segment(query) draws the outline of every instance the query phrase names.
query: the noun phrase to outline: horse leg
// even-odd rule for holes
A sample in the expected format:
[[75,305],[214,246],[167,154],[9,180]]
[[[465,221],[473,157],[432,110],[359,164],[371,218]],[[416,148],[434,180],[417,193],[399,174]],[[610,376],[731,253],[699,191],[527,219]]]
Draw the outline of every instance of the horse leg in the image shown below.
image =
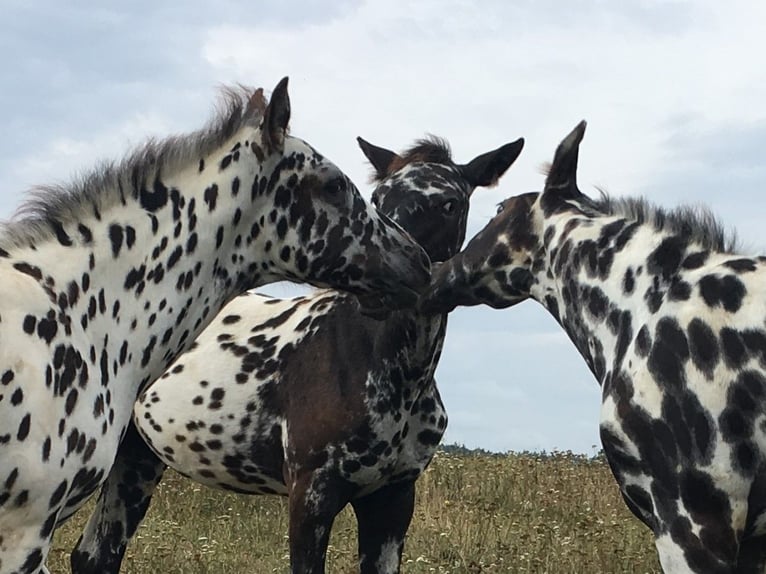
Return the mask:
[[[48,518],[38,512],[40,505],[35,505],[39,508],[18,510],[14,509],[0,516],[0,574],[48,574],[45,562],[49,552],[55,523],[57,519],[60,508],[52,510]],[[29,515],[23,510],[30,510]]]
[[737,561],[738,545],[730,525],[722,516],[717,522],[713,516],[705,526],[695,525],[686,517],[674,519],[674,523],[663,529],[663,533],[655,538],[655,544],[664,574],[734,574],[738,571]]
[[318,473],[308,473],[295,480],[289,494],[289,536],[291,572],[295,574],[324,574],[327,548],[331,529],[335,518],[345,504],[345,500],[341,501],[341,489]]
[[359,535],[358,549],[361,574],[399,574],[404,541],[414,510],[415,482],[404,482],[386,486],[366,496],[351,501],[358,521]]
[[39,535],[39,528],[16,529],[12,534],[5,536],[12,539],[20,545],[14,548],[3,545],[4,540],[0,538],[0,574],[48,574],[48,569],[43,565],[50,549],[51,539],[42,540]]
[[766,574],[766,535],[762,535],[744,538],[740,544],[736,572],[738,574]]
[[147,511],[155,488],[161,479],[166,467],[148,447],[131,422],[118,450],[117,457],[101,490],[96,507],[79,539],[70,559],[73,574],[118,574],[127,545]]

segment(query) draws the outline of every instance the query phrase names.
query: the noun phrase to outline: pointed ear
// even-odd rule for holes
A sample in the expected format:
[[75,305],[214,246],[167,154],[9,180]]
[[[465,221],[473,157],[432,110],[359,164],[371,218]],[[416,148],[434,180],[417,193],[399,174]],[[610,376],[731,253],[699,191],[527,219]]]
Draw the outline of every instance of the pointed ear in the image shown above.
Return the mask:
[[284,148],[284,142],[287,132],[290,116],[290,102],[287,90],[288,78],[284,77],[277,85],[273,91],[269,102],[265,111],[263,125],[263,137],[265,146],[272,151],[281,152]]
[[556,194],[565,197],[573,197],[581,194],[577,186],[576,178],[577,170],[579,146],[584,136],[587,123],[583,120],[564,138],[557,148],[545,182],[545,192],[555,190]]
[[524,143],[524,138],[519,138],[518,140],[504,145],[497,149],[483,154],[475,158],[467,164],[461,166],[461,170],[466,178],[473,187],[484,186],[493,186],[517,158],[523,149]]
[[395,160],[399,159],[399,155],[394,152],[381,147],[376,146],[368,142],[361,137],[357,137],[357,141],[363,153],[369,161],[375,170],[375,180],[381,180],[387,176],[390,172],[390,168]]

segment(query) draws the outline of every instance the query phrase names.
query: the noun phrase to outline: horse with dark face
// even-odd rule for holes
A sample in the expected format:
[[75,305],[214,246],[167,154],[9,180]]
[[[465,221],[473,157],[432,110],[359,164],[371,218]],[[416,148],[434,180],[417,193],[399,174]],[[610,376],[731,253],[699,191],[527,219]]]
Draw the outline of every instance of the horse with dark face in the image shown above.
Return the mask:
[[426,309],[445,312],[459,305],[485,304],[501,309],[531,298],[542,304],[564,328],[602,387],[600,431],[605,453],[629,509],[653,531],[663,571],[670,573],[728,574],[765,572],[766,564],[766,259],[741,255],[715,218],[708,211],[685,208],[667,211],[639,199],[588,198],[579,191],[576,182],[578,149],[586,127],[582,122],[558,147],[543,192],[520,195],[504,201],[496,217],[456,256],[438,269],[422,302]]
[[[328,290],[291,299],[277,299],[259,295],[242,296],[231,303],[195,343],[193,350],[180,357],[162,378],[145,389],[136,406],[134,422],[156,456],[134,435],[124,444],[124,456],[118,463],[80,545],[113,550],[87,569],[78,566],[74,572],[116,572],[129,535],[134,532],[166,464],[202,484],[249,494],[277,494],[289,496],[291,565],[293,573],[323,573],[330,528],[337,513],[350,501],[358,518],[360,566],[363,573],[398,573],[405,534],[412,516],[416,480],[431,459],[448,421],[433,377],[446,329],[446,314],[403,310],[384,314],[374,297],[357,298]],[[415,237],[433,260],[443,261],[458,251],[464,240],[470,196],[476,186],[492,185],[519,155],[524,141],[512,142],[462,165],[455,164],[444,141],[422,141],[401,155],[358,140],[375,169],[378,184],[372,202]]]
[[261,91],[227,93],[226,108],[206,130],[144,146],[120,163],[107,165],[67,187],[40,188],[15,219],[0,226],[0,549],[0,574],[45,572],[45,562],[54,528],[77,510],[108,476],[140,389],[160,376],[193,342],[224,305],[249,288],[285,278],[365,294],[382,291],[387,304],[411,304],[430,276],[427,255],[401,229],[366,203],[345,175],[304,141],[287,135],[290,110],[286,79],[278,84],[268,105]]

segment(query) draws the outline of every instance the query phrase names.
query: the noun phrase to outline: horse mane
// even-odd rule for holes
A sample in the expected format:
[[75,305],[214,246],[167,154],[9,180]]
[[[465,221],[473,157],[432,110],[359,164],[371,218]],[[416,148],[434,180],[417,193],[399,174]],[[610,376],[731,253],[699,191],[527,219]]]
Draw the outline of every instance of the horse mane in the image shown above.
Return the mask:
[[669,231],[683,236],[707,249],[724,253],[735,253],[739,247],[738,240],[735,232],[726,228],[710,209],[701,205],[684,205],[669,209],[663,208],[652,203],[643,197],[613,197],[604,190],[599,188],[600,198],[588,201],[592,208],[603,214],[623,216],[632,221],[653,226],[658,231]]
[[[726,228],[716,215],[705,205],[683,205],[669,209],[661,207],[642,197],[613,197],[603,187],[595,187],[601,196],[596,200],[588,198],[588,205],[598,212],[607,215],[621,215],[632,221],[653,226],[658,231],[668,231],[682,235],[708,249],[724,253],[736,253],[740,247],[736,232]],[[552,162],[544,162],[538,170],[547,177],[552,167]]]
[[[423,138],[416,140],[414,144],[396,157],[388,167],[387,174],[388,175],[400,170],[408,165],[416,163],[435,163],[449,166],[453,164],[451,149],[448,142],[444,139],[430,134]],[[381,181],[384,178],[375,173],[372,177],[373,182]]]
[[266,102],[261,88],[254,89],[241,85],[221,87],[215,114],[202,129],[187,134],[170,136],[159,140],[152,138],[135,148],[120,161],[101,161],[95,168],[76,177],[69,183],[35,186],[26,192],[26,198],[9,220],[0,223],[0,236],[4,245],[19,246],[55,235],[62,224],[76,221],[86,215],[98,214],[119,202],[125,204],[128,198],[137,199],[143,184],[153,181],[161,172],[172,172],[181,166],[200,159],[222,145],[239,130],[246,126],[257,126],[263,118]]

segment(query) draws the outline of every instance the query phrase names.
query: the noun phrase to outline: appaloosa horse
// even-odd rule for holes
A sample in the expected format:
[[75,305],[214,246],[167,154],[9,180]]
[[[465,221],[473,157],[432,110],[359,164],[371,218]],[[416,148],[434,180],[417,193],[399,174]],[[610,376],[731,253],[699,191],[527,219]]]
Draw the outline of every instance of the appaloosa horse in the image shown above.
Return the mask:
[[543,192],[514,196],[503,203],[497,216],[456,256],[438,270],[424,299],[425,308],[447,311],[458,305],[486,304],[500,309],[530,298],[540,302],[564,328],[603,388],[600,430],[603,448],[629,509],[653,531],[663,571],[720,574],[765,572],[766,548],[766,259],[736,254],[734,243],[708,211],[684,208],[667,212],[640,199],[587,198],[576,185],[577,152],[586,127],[583,122],[562,142],[556,152]]
[[[252,494],[289,495],[291,571],[302,574],[323,572],[329,533],[336,514],[350,501],[358,518],[360,565],[363,573],[398,573],[403,543],[413,510],[415,481],[432,457],[448,422],[433,377],[444,339],[446,315],[402,310],[377,321],[367,315],[381,311],[366,297],[364,310],[354,297],[324,290],[311,295],[283,300],[257,295],[242,296],[228,305],[185,355],[181,356],[163,377],[144,391],[136,408],[135,421],[161,462],[133,434],[123,446],[122,457],[99,500],[99,505],[79,546],[95,549],[89,568],[75,568],[75,573],[117,572],[129,536],[134,532],[166,464],[204,485]],[[372,202],[414,236],[434,261],[443,261],[458,251],[464,240],[470,196],[476,186],[492,185],[520,154],[524,140],[509,143],[464,165],[455,164],[444,141],[421,141],[401,156],[359,139],[359,143],[376,170],[377,185]]]
[[53,530],[85,501],[106,479],[141,386],[155,380],[190,345],[225,304],[248,288],[285,278],[362,293],[384,290],[392,303],[411,303],[429,276],[427,255],[407,235],[365,202],[357,190],[340,170],[300,139],[286,135],[290,111],[285,79],[277,85],[268,107],[260,89],[252,94],[228,92],[225,110],[205,131],[146,145],[121,162],[101,168],[71,186],[39,189],[17,218],[0,229],[0,574],[43,572]]

